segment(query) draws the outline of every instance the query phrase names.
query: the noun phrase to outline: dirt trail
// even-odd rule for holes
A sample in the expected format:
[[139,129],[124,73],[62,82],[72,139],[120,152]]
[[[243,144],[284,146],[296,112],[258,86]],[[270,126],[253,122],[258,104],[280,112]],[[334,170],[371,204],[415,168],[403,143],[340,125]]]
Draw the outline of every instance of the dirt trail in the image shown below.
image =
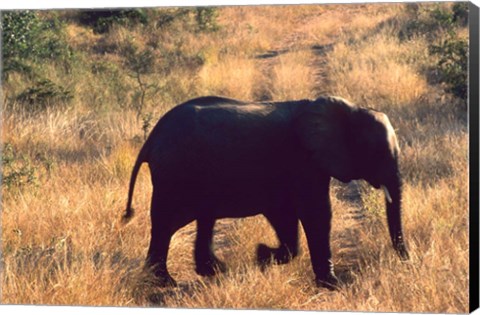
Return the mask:
[[[315,14],[308,15],[298,21],[296,25],[274,49],[257,56],[261,69],[268,78],[281,55],[287,55],[292,52],[302,50],[309,50],[313,52],[309,63],[314,70],[316,86],[315,92],[317,96],[324,94],[328,83],[326,54],[332,50],[342,32],[349,29],[354,18],[355,14],[364,14],[364,12],[356,6],[349,8],[342,6],[343,10],[327,10],[319,15]],[[341,272],[355,264],[356,252],[358,245],[358,232],[364,218],[360,196],[359,183],[354,181],[346,185],[336,182],[334,191],[338,199],[342,201],[341,210],[333,207],[334,221],[342,222],[342,227],[337,229],[334,225],[332,233],[332,239],[339,239],[340,247],[334,255],[334,261]],[[312,34],[310,29],[312,25],[318,24],[319,20],[336,25],[343,25],[343,29],[330,29],[328,34]]]
[[[298,18],[295,22],[291,32],[285,35],[283,40],[279,41],[274,48],[257,56],[259,67],[264,74],[266,78],[271,77],[274,68],[279,62],[279,57],[297,51],[312,51],[311,58],[308,63],[314,69],[315,93],[317,96],[329,93],[326,89],[328,85],[327,66],[326,54],[331,51],[343,33],[349,31],[353,28],[352,23],[356,15],[365,13],[360,6],[348,6],[342,5],[342,10],[335,9],[331,6],[322,13],[305,14],[302,18]],[[268,95],[268,91],[262,94],[263,95]],[[336,27],[341,24],[343,27]]]
[[[341,184],[335,185],[336,198],[342,201],[342,207],[332,207],[333,216],[333,220],[331,238],[331,243],[336,242],[337,246],[332,248],[333,254],[333,258],[337,275],[343,283],[347,283],[351,282],[351,271],[358,271],[358,253],[360,244],[359,241],[360,237],[359,235],[362,225],[366,223],[364,211],[361,200],[360,191],[360,183],[357,181],[353,181],[348,184]],[[334,224],[337,222],[339,225]]]

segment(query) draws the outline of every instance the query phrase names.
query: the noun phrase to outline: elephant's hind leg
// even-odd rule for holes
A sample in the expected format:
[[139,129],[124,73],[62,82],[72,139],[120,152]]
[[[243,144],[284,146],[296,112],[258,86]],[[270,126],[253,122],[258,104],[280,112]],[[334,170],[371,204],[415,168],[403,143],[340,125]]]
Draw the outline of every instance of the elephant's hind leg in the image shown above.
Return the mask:
[[195,244],[194,257],[195,255],[196,271],[198,275],[205,276],[213,276],[217,272],[225,272],[226,268],[225,264],[215,256],[213,251],[212,244],[213,230],[215,222],[215,219],[211,218],[198,218],[197,221],[197,236]]
[[167,260],[169,247],[171,238],[175,231],[172,227],[172,217],[167,215],[168,211],[162,211],[160,208],[159,196],[154,193],[152,197],[151,216],[151,239],[146,261],[146,268],[154,273],[156,280],[160,286],[176,286],[176,282],[170,275],[167,269]]
[[272,260],[279,264],[285,264],[298,255],[298,219],[294,212],[290,209],[277,209],[279,210],[266,213],[265,216],[273,227],[276,233],[280,243],[279,248],[272,248],[264,244],[259,244],[257,251],[257,262],[262,266],[268,265]]

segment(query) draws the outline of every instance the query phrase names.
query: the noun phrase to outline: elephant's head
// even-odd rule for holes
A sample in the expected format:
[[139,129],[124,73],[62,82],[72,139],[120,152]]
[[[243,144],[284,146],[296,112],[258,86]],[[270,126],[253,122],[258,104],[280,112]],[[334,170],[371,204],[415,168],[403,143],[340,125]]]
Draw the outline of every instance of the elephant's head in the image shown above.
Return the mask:
[[399,147],[394,130],[387,116],[377,111],[358,107],[340,98],[332,97],[321,97],[303,107],[296,119],[296,127],[303,145],[308,151],[311,158],[318,167],[320,171],[345,182],[356,179],[364,179],[374,187],[384,189],[389,230],[393,246],[402,259],[408,259],[408,253],[404,243],[401,220],[401,181],[398,164]]

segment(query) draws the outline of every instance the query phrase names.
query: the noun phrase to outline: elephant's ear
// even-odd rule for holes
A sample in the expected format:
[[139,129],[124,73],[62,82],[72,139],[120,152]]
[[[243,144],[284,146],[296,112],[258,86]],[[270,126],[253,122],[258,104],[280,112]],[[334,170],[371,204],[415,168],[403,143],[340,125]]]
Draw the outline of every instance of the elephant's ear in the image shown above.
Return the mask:
[[295,120],[295,128],[302,146],[313,161],[322,171],[342,181],[347,182],[353,178],[353,163],[356,153],[351,151],[351,137],[352,131],[350,130],[353,126],[350,122],[352,113],[355,109],[355,106],[340,98],[328,97],[322,97],[306,105],[300,110]]

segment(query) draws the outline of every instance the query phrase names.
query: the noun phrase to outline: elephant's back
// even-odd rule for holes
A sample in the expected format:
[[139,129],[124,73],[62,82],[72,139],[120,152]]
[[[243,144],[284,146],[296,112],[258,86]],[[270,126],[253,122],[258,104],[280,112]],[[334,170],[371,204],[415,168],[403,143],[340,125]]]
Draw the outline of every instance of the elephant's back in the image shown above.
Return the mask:
[[238,100],[223,97],[213,96],[208,96],[190,100],[174,107],[170,110],[161,118],[153,129],[149,137],[156,141],[162,140],[168,143],[170,142],[168,138],[178,138],[187,137],[198,125],[198,123],[205,123],[206,121],[215,122],[216,119],[227,121],[230,114],[241,111],[245,111],[245,108],[251,108],[251,106],[255,106],[254,103],[249,103]]
[[213,176],[221,180],[235,180],[240,178],[246,181],[265,177],[271,179],[273,172],[278,172],[278,163],[287,161],[293,151],[294,135],[291,131],[289,117],[285,112],[276,108],[272,105],[258,104],[228,105],[223,104],[207,105],[197,105],[193,103],[188,103],[176,107],[161,119],[148,139],[149,153],[146,160],[150,163],[150,168],[165,175],[178,177],[184,174],[186,178],[197,177],[209,177]]
[[219,96],[205,96],[203,97],[195,98],[187,101],[177,106],[205,106],[226,105],[245,105],[250,103],[243,101],[235,99]]

